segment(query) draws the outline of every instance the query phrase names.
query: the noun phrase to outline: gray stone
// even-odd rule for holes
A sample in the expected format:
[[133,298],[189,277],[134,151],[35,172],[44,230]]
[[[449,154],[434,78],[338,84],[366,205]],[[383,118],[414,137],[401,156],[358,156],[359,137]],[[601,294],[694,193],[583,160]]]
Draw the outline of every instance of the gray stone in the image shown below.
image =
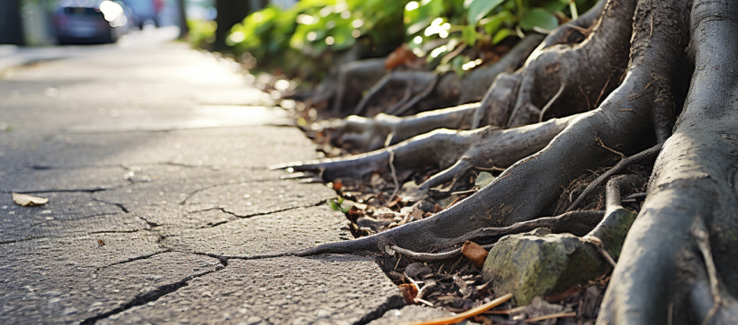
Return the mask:
[[495,292],[502,294],[507,293],[513,293],[515,304],[526,305],[535,297],[551,293],[562,292],[579,283],[585,283],[603,274],[606,269],[606,264],[594,246],[571,234],[550,234],[547,229],[540,228],[530,233],[505,236],[498,241],[490,251],[483,268],[483,276],[486,281],[491,281]]

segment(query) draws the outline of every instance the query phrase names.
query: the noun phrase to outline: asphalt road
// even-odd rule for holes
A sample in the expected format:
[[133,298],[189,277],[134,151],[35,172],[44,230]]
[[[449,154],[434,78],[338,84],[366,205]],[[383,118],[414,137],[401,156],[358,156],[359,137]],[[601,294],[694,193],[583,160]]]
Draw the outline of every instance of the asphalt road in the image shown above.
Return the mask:
[[[56,59],[4,70],[0,79],[0,310],[0,323],[155,323],[172,322],[209,323],[338,324],[365,323],[386,314],[378,323],[393,323],[404,313],[400,310],[385,311],[396,306],[398,292],[370,257],[328,255],[310,258],[263,256],[348,238],[345,217],[324,203],[336,194],[323,185],[279,179],[283,172],[268,170],[269,164],[316,158],[313,145],[285,119],[283,111],[273,107],[269,96],[253,88],[233,65],[175,42],[129,40],[115,45],[42,49],[65,53]],[[22,208],[11,200],[12,191],[48,198],[48,204]],[[34,54],[24,49],[17,55]]]

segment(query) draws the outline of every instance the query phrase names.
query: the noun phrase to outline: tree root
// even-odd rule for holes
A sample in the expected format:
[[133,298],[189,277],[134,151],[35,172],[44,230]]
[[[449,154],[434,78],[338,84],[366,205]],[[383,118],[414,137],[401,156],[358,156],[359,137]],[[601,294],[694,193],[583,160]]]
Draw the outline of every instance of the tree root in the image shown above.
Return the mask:
[[[513,127],[528,124],[550,116],[560,116],[585,111],[596,107],[600,98],[614,89],[627,64],[628,42],[631,32],[630,18],[635,7],[634,1],[624,1],[617,4],[601,4],[604,8],[597,6],[584,15],[579,23],[587,22],[597,12],[601,10],[602,14],[592,27],[592,34],[580,44],[559,44],[571,27],[566,25],[559,28],[547,38],[537,50],[533,52],[521,69],[512,74],[501,74],[486,94],[475,116],[473,126],[488,125],[507,127]],[[542,114],[542,108],[549,102],[552,107]],[[594,67],[590,62],[598,62]]]
[[310,172],[318,174],[325,182],[341,178],[350,178],[359,179],[372,172],[383,169],[388,166],[390,158],[394,158],[394,166],[399,171],[410,169],[416,169],[431,165],[443,170],[418,186],[417,193],[421,196],[433,187],[440,185],[450,180],[455,176],[472,168],[507,167],[519,160],[532,154],[546,146],[551,140],[574,120],[577,116],[558,119],[554,119],[541,123],[505,130],[488,127],[467,131],[456,131],[440,129],[425,135],[419,136],[390,147],[367,153],[343,158],[284,164],[273,168],[289,169],[294,172]]
[[355,107],[353,113],[355,115],[360,115],[365,114],[368,107],[373,101],[377,100],[377,97],[385,96],[386,88],[395,89],[399,87],[404,87],[406,93],[405,98],[407,98],[405,102],[401,100],[398,106],[401,106],[411,98],[420,97],[414,101],[416,102],[426,96],[436,84],[438,76],[434,72],[420,71],[396,71],[386,75],[372,86],[367,93]]
[[[326,244],[292,254],[303,256],[324,253],[386,252],[386,248],[419,259],[447,258],[456,252],[449,249],[468,239],[492,243],[503,235],[545,224],[578,234],[599,248],[616,265],[598,317],[599,323],[655,324],[692,323],[713,324],[738,323],[738,258],[736,230],[738,226],[738,85],[736,75],[738,44],[738,2],[726,0],[609,0],[592,34],[582,44],[565,49],[558,44],[530,58],[524,72],[500,75],[491,89],[501,97],[474,107],[454,108],[433,117],[453,116],[473,125],[475,112],[487,114],[487,120],[502,126],[527,125],[504,130],[491,127],[456,132],[443,130],[402,142],[388,148],[348,158],[287,165],[297,171],[320,173],[325,180],[346,177],[356,178],[387,166],[391,155],[398,170],[430,164],[446,169],[418,186],[422,191],[443,183],[471,168],[511,165],[488,185],[462,201],[430,217],[355,240]],[[644,203],[629,230],[627,226],[636,213],[623,207],[621,197],[636,190],[633,176],[614,176],[628,165],[657,154]],[[540,218],[554,213],[563,188],[588,171],[611,166],[619,157],[620,161],[592,183],[562,216]],[[606,180],[606,213],[574,211],[591,189]],[[623,55],[622,33],[632,27],[628,68],[621,81],[618,61]],[[542,117],[576,114],[528,125],[542,115],[533,108],[548,106]],[[513,95],[514,103],[501,111],[491,107],[511,99],[500,94]],[[620,249],[623,231],[629,232]],[[407,118],[398,121],[418,121],[418,117]],[[589,70],[593,77],[581,77]],[[387,135],[401,132],[392,129]]]
[[[681,16],[689,13],[689,2],[673,3],[664,10],[664,6],[648,1],[643,2],[640,17],[677,30],[685,26],[684,21],[691,21],[691,45],[696,65],[684,111],[680,115],[674,134],[666,141],[655,166],[646,201],[624,244],[621,259],[612,276],[612,283],[605,296],[598,322],[635,324],[686,323],[689,319],[702,324],[733,324],[738,322],[738,305],[733,297],[738,293],[738,276],[735,271],[738,258],[735,237],[730,230],[738,228],[738,203],[736,171],[738,167],[738,113],[738,83],[734,73],[737,63],[734,56],[725,54],[738,52],[738,40],[731,36],[738,32],[738,7],[735,2],[695,0],[691,7],[691,20]],[[649,23],[643,26],[652,37],[662,34],[654,24],[653,34],[648,31]],[[659,56],[673,51],[659,47]],[[669,42],[680,38],[669,37]]]
[[335,96],[333,100],[332,109],[334,114],[341,113],[342,108],[347,107],[353,107],[360,101],[362,91],[369,88],[373,84],[380,80],[386,74],[385,67],[385,59],[369,59],[367,60],[357,61],[346,64],[340,67],[336,80],[335,89]]
[[659,143],[652,147],[627,158],[622,158],[617,164],[588,184],[587,186],[577,198],[566,210],[567,212],[575,210],[593,190],[603,182],[629,165],[644,159],[655,157],[661,149],[662,145]]
[[395,144],[415,136],[429,132],[439,128],[458,129],[469,129],[472,114],[480,104],[474,103],[443,109],[431,111],[405,117],[399,117],[381,113],[373,118],[367,118],[354,115],[342,120],[333,120],[317,127],[330,134],[331,144],[362,152],[372,151],[384,147],[386,140],[390,138],[388,145]]

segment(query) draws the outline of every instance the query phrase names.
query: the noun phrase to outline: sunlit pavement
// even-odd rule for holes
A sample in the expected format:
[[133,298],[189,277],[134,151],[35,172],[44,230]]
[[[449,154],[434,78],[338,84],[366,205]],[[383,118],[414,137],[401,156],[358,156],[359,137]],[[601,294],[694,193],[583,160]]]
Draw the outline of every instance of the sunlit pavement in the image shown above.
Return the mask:
[[[7,63],[0,81],[0,223],[0,324],[24,323],[111,322],[117,323],[166,322],[336,324],[366,322],[397,306],[397,291],[370,258],[339,256],[306,258],[266,256],[349,237],[344,217],[324,203],[336,195],[326,186],[279,179],[284,173],[267,169],[267,165],[316,157],[313,147],[278,108],[272,108],[272,99],[249,85],[237,65],[188,48],[186,44],[171,42],[177,31],[164,28],[133,33],[114,45],[3,49],[2,61],[20,57],[25,66]],[[47,204],[24,208],[12,201],[12,191],[50,199]]]

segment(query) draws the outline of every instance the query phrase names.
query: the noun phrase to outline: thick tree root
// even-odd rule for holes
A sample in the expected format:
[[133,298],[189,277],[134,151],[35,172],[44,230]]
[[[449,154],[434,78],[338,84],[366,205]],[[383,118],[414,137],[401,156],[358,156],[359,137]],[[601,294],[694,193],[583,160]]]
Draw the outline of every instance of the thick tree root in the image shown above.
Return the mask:
[[[628,43],[631,33],[631,19],[635,6],[634,1],[610,2],[605,5],[599,18],[592,27],[592,34],[580,44],[558,44],[564,39],[563,35],[577,25],[565,25],[556,30],[529,58],[521,69],[512,74],[501,74],[485,96],[474,120],[473,127],[484,125],[511,127],[528,124],[552,116],[560,116],[589,110],[597,106],[600,101],[616,87],[627,63]],[[600,9],[597,5],[579,23],[585,22]],[[542,116],[542,108],[548,105],[552,107]]]
[[[514,102],[494,124],[510,126],[537,120],[541,114],[530,107],[549,107],[553,116],[597,108],[565,117],[505,130],[490,127],[456,132],[445,130],[414,138],[382,150],[348,158],[285,166],[298,171],[321,172],[324,179],[347,177],[356,178],[390,164],[399,169],[429,164],[447,169],[418,186],[425,189],[441,184],[467,169],[483,166],[503,166],[500,160],[503,152],[511,165],[485,188],[434,216],[354,240],[327,244],[292,254],[303,256],[324,253],[387,252],[386,250],[428,258],[447,257],[461,240],[474,239],[493,242],[502,235],[544,223],[584,235],[616,264],[598,319],[600,323],[637,324],[738,324],[738,235],[738,56],[738,2],[730,0],[609,0],[590,38],[572,49],[562,50],[559,58],[553,50],[528,60],[531,65],[558,62],[559,68],[540,71],[528,64],[529,74],[500,75],[493,90],[513,94]],[[593,184],[606,181],[606,213],[571,211],[557,217],[539,218],[553,214],[563,189],[582,174],[616,164]],[[636,190],[632,176],[614,176],[627,164],[659,153],[644,202],[620,250],[620,238],[635,214],[621,206],[622,196]],[[627,44],[610,44],[604,40],[619,39],[632,26],[629,67],[620,82],[617,59],[602,71],[603,61],[622,57]],[[465,124],[478,109],[471,106],[447,114],[460,114]],[[581,79],[583,71],[592,71],[593,76],[617,78],[583,86],[594,79]],[[570,104],[579,100],[589,104],[556,109],[556,103]],[[582,61],[563,69],[570,56]],[[571,87],[583,89],[577,100]],[[497,112],[482,104],[484,113]],[[508,88],[500,87],[500,82],[511,82]],[[525,155],[522,146],[534,147]],[[509,98],[500,97],[497,105]],[[523,136],[527,132],[537,137]]]
[[479,103],[474,103],[443,109],[435,110],[405,117],[399,117],[381,113],[373,118],[362,117],[354,115],[342,120],[333,120],[317,127],[330,134],[332,144],[338,146],[361,152],[371,151],[406,140],[412,137],[426,133],[440,128],[455,129],[470,129],[471,119]]
[[575,120],[577,116],[558,119],[553,119],[542,123],[504,130],[489,127],[466,131],[456,131],[440,129],[425,135],[419,136],[390,147],[367,153],[343,158],[321,160],[310,162],[288,163],[274,168],[289,169],[294,172],[312,172],[318,174],[327,182],[340,178],[350,178],[359,179],[372,172],[388,168],[391,157],[393,161],[393,167],[400,171],[430,166],[445,169],[418,186],[417,190],[421,195],[431,188],[442,184],[452,179],[456,175],[473,168],[507,167],[519,160],[532,154],[546,146],[553,138]]
[[[738,167],[738,79],[735,74],[738,61],[734,55],[738,49],[738,21],[738,7],[734,1],[694,0],[691,14],[691,44],[696,66],[687,100],[674,134],[665,143],[661,154],[657,160],[646,201],[625,242],[620,261],[614,271],[598,321],[605,323],[645,324],[694,322],[704,324],[734,324],[738,322],[738,305],[733,297],[738,293],[738,275],[736,271],[738,255],[735,231],[738,227],[738,178],[736,174]],[[683,2],[668,6],[672,14],[663,19],[664,4],[644,1],[639,17],[679,30],[676,26],[687,19],[683,17],[689,10]],[[669,49],[663,49],[658,54],[670,53]],[[659,34],[655,24],[653,36]]]

